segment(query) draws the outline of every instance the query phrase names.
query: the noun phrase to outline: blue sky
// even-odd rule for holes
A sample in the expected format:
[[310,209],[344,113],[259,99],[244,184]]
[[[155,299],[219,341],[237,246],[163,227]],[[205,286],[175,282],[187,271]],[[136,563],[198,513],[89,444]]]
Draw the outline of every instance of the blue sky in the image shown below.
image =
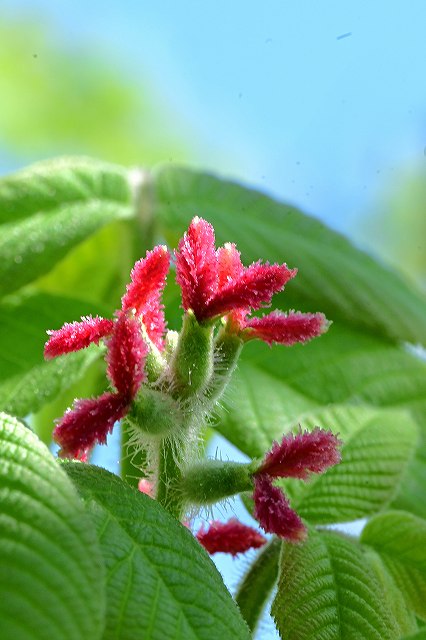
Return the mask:
[[3,11],[15,16],[30,13],[37,20],[47,21],[58,39],[73,46],[90,47],[135,82],[147,78],[156,93],[175,115],[177,127],[183,127],[190,137],[193,163],[214,171],[230,175],[287,200],[347,231],[358,214],[367,211],[373,198],[393,182],[401,167],[423,163],[426,140],[426,88],[424,78],[426,4],[421,0],[363,3],[346,0],[284,2],[276,0],[258,2],[141,1],[134,0],[106,3],[99,0],[52,3],[48,0],[3,0]]

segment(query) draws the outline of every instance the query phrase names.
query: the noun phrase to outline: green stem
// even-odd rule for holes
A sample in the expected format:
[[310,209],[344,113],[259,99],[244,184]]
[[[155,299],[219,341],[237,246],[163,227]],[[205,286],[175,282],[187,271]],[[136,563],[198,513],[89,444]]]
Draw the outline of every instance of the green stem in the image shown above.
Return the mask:
[[252,632],[254,632],[262,614],[265,604],[271,593],[278,576],[278,565],[280,552],[282,544],[282,540],[278,538],[273,538],[269,544],[261,551],[243,578],[238,588],[235,599],[240,609],[242,615]]
[[177,451],[168,440],[162,440],[159,445],[159,462],[156,499],[168,511],[180,521],[182,517],[184,508],[182,493],[177,488],[181,478],[181,472],[178,463],[177,456],[184,458],[182,450]]
[[244,491],[249,491],[253,489],[252,472],[252,465],[245,463],[239,463],[216,460],[204,460],[203,462],[193,465],[186,469],[180,480],[180,489],[186,502],[195,505],[205,506],[235,495]]
[[214,345],[214,350],[216,362],[215,365],[215,374],[211,379],[206,391],[206,395],[209,399],[210,406],[212,406],[219,400],[228,384],[236,367],[244,342],[236,335],[228,332],[222,327],[217,335]]
[[136,452],[133,445],[129,445],[129,434],[127,425],[125,419],[121,425],[121,447],[120,474],[122,479],[132,486],[137,488],[139,480],[142,474],[140,473],[139,469],[146,467],[146,460],[143,451]]

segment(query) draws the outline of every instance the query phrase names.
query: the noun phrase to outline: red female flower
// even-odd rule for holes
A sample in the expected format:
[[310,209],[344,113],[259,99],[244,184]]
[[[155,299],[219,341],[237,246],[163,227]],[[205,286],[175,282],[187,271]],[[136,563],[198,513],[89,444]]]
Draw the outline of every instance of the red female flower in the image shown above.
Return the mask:
[[[131,272],[131,282],[127,287],[126,293],[122,299],[122,312],[133,311],[145,327],[148,337],[157,347],[162,348],[162,341],[165,328],[164,312],[161,302],[161,297],[170,263],[170,256],[166,246],[157,246],[152,251],[148,251],[145,258],[138,261]],[[45,358],[49,359],[88,347],[92,343],[99,343],[100,339],[112,334],[114,326],[114,320],[88,316],[82,318],[82,322],[65,323],[61,329],[47,332],[50,337],[45,346],[44,353]]]
[[64,457],[71,457],[86,460],[89,452],[96,443],[104,444],[116,421],[122,419],[126,414],[144,378],[144,372],[143,368],[148,349],[142,338],[139,323],[136,319],[121,312],[113,327],[113,332],[107,343],[108,348],[107,357],[107,374],[116,391],[105,393],[98,398],[78,400],[74,403],[74,408],[67,411],[56,427],[53,433],[53,438],[61,447],[60,455]]
[[206,531],[203,525],[196,535],[198,540],[211,555],[218,552],[230,553],[233,557],[252,548],[254,549],[259,548],[267,542],[266,538],[260,534],[257,530],[244,524],[234,518],[225,523],[218,521],[212,521]]
[[306,480],[311,473],[321,473],[341,460],[338,448],[342,443],[334,434],[316,427],[312,432],[301,432],[284,436],[280,444],[275,442],[254,474],[254,494],[255,510],[254,515],[266,532],[273,533],[291,542],[297,542],[303,540],[306,536],[306,529],[299,516],[290,506],[287,498],[281,490],[272,484],[272,478],[292,477]]
[[216,251],[213,227],[203,219],[195,217],[183,237],[176,252],[176,279],[182,290],[182,303],[185,310],[191,309],[200,323],[218,316],[226,316],[228,320],[228,327],[246,340],[258,338],[270,344],[274,342],[289,345],[299,342],[304,342],[319,335],[327,330],[329,324],[322,313],[308,314],[291,312],[287,315],[277,311],[263,317],[248,319],[250,313],[270,304],[274,294],[282,290],[288,281],[296,275],[297,270],[288,268],[286,264],[263,264],[259,261],[247,267],[243,266],[239,253],[234,244],[227,243]]
[[146,334],[153,344],[159,348],[163,348],[163,335],[165,328],[164,314],[160,299],[169,266],[169,253],[165,247],[158,246],[135,264],[131,274],[131,281],[122,300],[122,309],[116,315],[116,320],[86,317],[81,322],[67,323],[59,330],[47,332],[51,336],[45,346],[45,357],[50,358],[85,348],[93,342],[98,343],[103,338],[107,346],[107,375],[115,391],[105,393],[98,398],[77,400],[72,410],[68,410],[55,428],[53,436],[60,446],[62,456],[78,458],[84,460],[95,443],[105,443],[107,435],[112,429],[115,423],[126,415],[144,379],[144,366],[148,348],[142,336],[141,322],[145,329]]
[[323,473],[327,468],[340,462],[341,457],[338,448],[342,443],[332,432],[315,427],[311,432],[301,432],[284,435],[280,443],[274,441],[271,449],[265,456],[256,474],[267,475],[272,478],[292,477],[304,480],[308,479],[311,473]]

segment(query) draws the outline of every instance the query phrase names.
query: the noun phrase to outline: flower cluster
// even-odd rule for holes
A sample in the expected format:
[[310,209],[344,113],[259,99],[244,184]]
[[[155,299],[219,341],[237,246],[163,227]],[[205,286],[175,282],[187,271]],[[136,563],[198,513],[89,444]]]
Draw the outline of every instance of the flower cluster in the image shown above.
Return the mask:
[[[54,430],[54,439],[61,445],[61,455],[85,459],[95,443],[104,443],[115,422],[126,415],[145,377],[143,371],[145,359],[150,348],[162,350],[164,346],[165,322],[161,297],[170,263],[168,248],[160,245],[147,253],[145,258],[138,261],[131,272],[131,279],[115,319],[84,317],[80,322],[66,323],[61,329],[48,332],[50,337],[45,347],[45,358],[51,358],[82,349],[104,338],[107,348],[108,379],[115,389],[95,399],[77,400],[73,409],[68,411]],[[192,221],[176,252],[176,279],[182,290],[182,304],[186,311],[192,310],[200,324],[225,315],[228,331],[239,335],[245,340],[258,338],[270,344],[274,342],[288,345],[306,341],[324,332],[329,325],[322,314],[283,313],[276,311],[262,317],[249,317],[251,312],[270,304],[273,295],[282,289],[297,273],[286,265],[254,263],[248,267],[243,266],[235,244],[228,244],[216,250],[213,226],[197,216]]]
[[[261,317],[252,314],[271,304],[273,295],[282,290],[297,271],[284,264],[254,263],[247,267],[243,265],[236,245],[228,243],[216,249],[213,227],[203,219],[195,217],[175,250],[176,280],[182,291],[182,305],[185,311],[183,327],[177,338],[175,332],[167,332],[161,299],[170,265],[170,254],[165,246],[157,246],[134,265],[129,283],[114,319],[83,317],[80,322],[66,323],[60,330],[50,331],[44,354],[48,359],[82,349],[102,340],[106,347],[107,376],[111,389],[96,398],[76,400],[73,407],[66,412],[54,430],[54,438],[60,446],[60,455],[86,460],[95,443],[104,443],[116,422],[126,416],[131,428],[135,428],[137,437],[150,437],[160,448],[167,443],[180,443],[169,456],[167,477],[158,478],[155,486],[147,480],[142,481],[140,489],[159,500],[167,508],[173,503],[177,517],[183,517],[183,492],[179,488],[183,468],[189,469],[188,460],[175,461],[176,451],[191,451],[183,447],[184,437],[200,427],[209,408],[220,396],[229,379],[244,342],[258,337],[269,345],[303,343],[327,331],[328,323],[323,314],[273,311]],[[291,541],[303,540],[306,532],[304,525],[284,494],[273,482],[277,478],[289,477],[306,479],[310,473],[320,473],[339,461],[339,440],[330,432],[316,429],[312,432],[285,436],[280,444],[276,443],[257,467],[252,464],[237,472],[233,495],[248,483],[248,489],[254,486],[255,516],[264,530]],[[214,522],[199,531],[196,537],[210,553],[225,551],[233,555],[264,544],[266,539],[255,530],[233,519],[227,523]],[[212,480],[214,493],[220,497],[217,482]],[[221,354],[220,371],[216,356],[217,352]],[[171,460],[178,470],[177,474],[171,470]],[[195,490],[202,485],[196,477]],[[221,330],[215,330],[220,319]],[[170,500],[170,491],[177,495]]]
[[252,312],[270,304],[274,294],[282,290],[288,281],[297,274],[297,269],[289,269],[286,265],[254,263],[248,267],[244,267],[235,244],[228,243],[216,250],[214,230],[210,224],[201,218],[195,217],[180,242],[176,253],[176,279],[181,288],[183,308],[187,311],[191,309],[200,323],[219,316],[226,316],[229,330],[239,334],[245,340],[257,338],[270,344],[277,343],[289,346],[297,342],[305,342],[325,332],[329,325],[323,313],[310,314],[291,311],[288,315],[278,310],[260,317],[249,318]]

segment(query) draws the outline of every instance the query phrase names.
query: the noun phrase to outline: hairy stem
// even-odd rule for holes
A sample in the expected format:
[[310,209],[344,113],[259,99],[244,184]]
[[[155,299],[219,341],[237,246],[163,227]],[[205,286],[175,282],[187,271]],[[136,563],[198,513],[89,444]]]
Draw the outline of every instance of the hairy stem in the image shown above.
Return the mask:
[[157,485],[157,493],[156,498],[161,505],[180,521],[182,517],[184,508],[182,493],[177,489],[181,478],[181,472],[179,463],[184,454],[183,450],[178,450],[169,440],[162,440],[159,444],[159,463]]
[[137,452],[133,444],[129,444],[129,431],[125,420],[121,425],[121,445],[120,474],[122,479],[132,486],[137,488],[139,480],[142,474],[139,470],[146,466],[146,458],[143,451],[139,450]]

